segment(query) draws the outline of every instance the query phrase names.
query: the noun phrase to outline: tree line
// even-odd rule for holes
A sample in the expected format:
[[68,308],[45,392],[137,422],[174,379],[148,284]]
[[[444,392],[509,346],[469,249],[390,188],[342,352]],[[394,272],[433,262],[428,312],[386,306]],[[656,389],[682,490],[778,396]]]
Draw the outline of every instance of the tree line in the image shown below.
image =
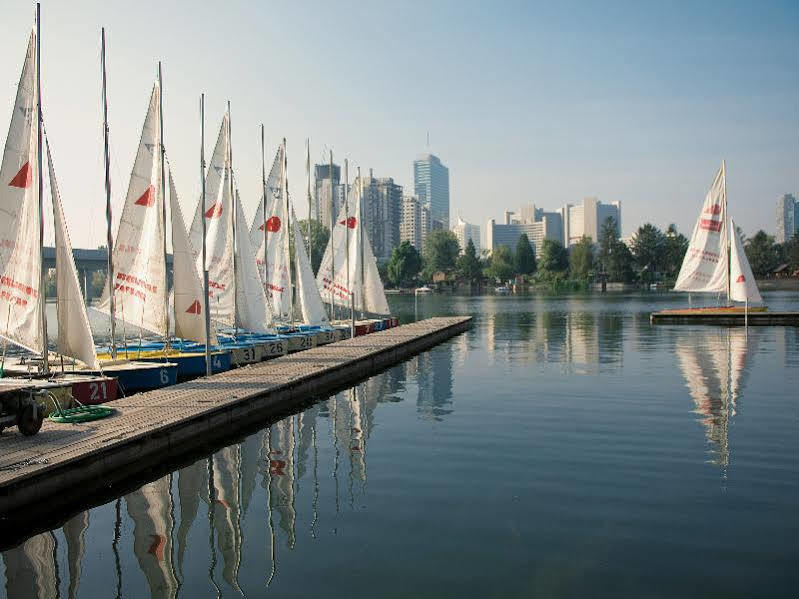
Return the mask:
[[[601,225],[597,243],[585,236],[567,249],[558,240],[544,239],[539,256],[535,252],[526,234],[521,235],[515,247],[499,246],[489,255],[479,255],[471,239],[462,253],[455,235],[449,231],[434,231],[429,234],[421,253],[406,240],[395,248],[388,263],[381,267],[381,275],[388,286],[407,287],[431,281],[435,273],[443,273],[448,281],[477,284],[505,282],[521,275],[532,283],[556,283],[562,281],[584,283],[596,280],[627,283],[675,282],[690,241],[672,224],[664,231],[648,222],[636,231],[628,245],[619,239],[617,222],[610,216]],[[742,236],[746,253],[755,276],[759,278],[768,276],[781,264],[787,264],[791,273],[799,267],[799,234],[784,244],[775,243],[774,238],[761,230],[750,238],[745,238],[739,229],[738,234]]]

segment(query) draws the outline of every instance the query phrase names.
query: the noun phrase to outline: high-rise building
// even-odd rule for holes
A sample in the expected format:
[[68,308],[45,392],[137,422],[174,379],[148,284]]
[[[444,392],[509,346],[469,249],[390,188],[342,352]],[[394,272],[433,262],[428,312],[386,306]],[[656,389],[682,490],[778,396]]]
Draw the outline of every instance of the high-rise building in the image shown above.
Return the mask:
[[517,245],[522,234],[526,234],[532,248],[537,256],[539,257],[544,238],[544,233],[546,225],[544,222],[532,222],[526,223],[516,222],[512,222],[508,224],[497,224],[495,219],[490,219],[486,225],[486,249],[493,253],[499,247],[503,245],[508,247],[511,251],[515,252]]
[[621,237],[621,202],[612,202],[605,205],[594,197],[584,198],[582,205],[575,205],[567,204],[561,210],[561,217],[563,221],[563,238],[567,246],[577,243],[584,235],[597,243],[602,227],[608,217],[612,217],[616,223],[617,235]]
[[[340,165],[332,164],[332,181],[330,176],[331,170],[331,164],[316,164],[314,168],[315,178],[315,192],[312,204],[312,216],[330,230],[332,221],[338,214],[342,207],[344,189],[340,181]],[[332,201],[331,198],[331,188],[332,190]]]
[[776,243],[783,243],[789,240],[799,232],[799,203],[792,194],[784,194],[777,200],[776,229]]
[[449,229],[449,219],[450,206],[449,187],[449,171],[434,154],[424,154],[414,162],[414,192],[420,202],[428,206],[433,219],[442,223],[440,228]]
[[385,178],[375,179],[370,168],[369,176],[364,177],[362,206],[364,213],[364,222],[375,256],[379,260],[388,260],[393,250],[400,242],[400,224],[402,209],[402,187],[394,183],[393,178]]
[[480,234],[480,229],[479,225],[469,224],[458,217],[457,222],[452,228],[452,231],[458,240],[459,245],[462,252],[465,250],[470,239],[472,241],[478,254],[479,254],[481,249]]
[[429,209],[426,205],[422,205],[415,196],[403,196],[400,224],[400,243],[404,241],[409,241],[418,251],[422,251],[424,243],[431,228],[431,221]]

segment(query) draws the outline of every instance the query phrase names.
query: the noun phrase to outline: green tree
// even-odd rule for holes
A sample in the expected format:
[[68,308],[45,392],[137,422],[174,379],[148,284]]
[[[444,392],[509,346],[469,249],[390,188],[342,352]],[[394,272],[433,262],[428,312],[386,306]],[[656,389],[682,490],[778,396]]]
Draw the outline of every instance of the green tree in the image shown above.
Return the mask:
[[[315,219],[311,219],[311,253],[309,257],[314,275],[318,272],[319,267],[330,237],[330,230]],[[301,220],[297,223],[299,227],[304,243],[308,248],[308,219]]]
[[617,240],[613,245],[608,256],[606,267],[608,279],[614,282],[631,282],[634,277],[634,273],[633,269],[634,259],[630,250],[625,244]]
[[536,269],[536,259],[534,251],[527,235],[524,232],[519,238],[514,256],[514,265],[515,273],[526,275],[533,274]]
[[599,260],[606,270],[607,268],[607,260],[611,253],[613,248],[618,241],[618,228],[616,220],[612,216],[608,216],[602,224],[600,229],[598,242],[599,246]]
[[471,283],[477,282],[481,277],[482,272],[480,261],[477,256],[476,249],[472,240],[470,238],[463,253],[458,258],[456,264],[456,269],[458,277]]
[[660,271],[663,263],[665,245],[665,235],[656,227],[648,222],[640,227],[633,237],[631,251],[636,263],[640,269],[650,272],[655,272]]
[[421,270],[422,266],[422,259],[420,254],[408,240],[402,242],[399,246],[395,247],[387,266],[387,273],[389,282],[398,287],[406,287],[411,285]]
[[585,279],[589,277],[594,265],[594,252],[592,239],[584,235],[579,242],[570,248],[569,257],[569,264],[572,277],[578,279]]
[[443,230],[436,230],[429,233],[423,248],[423,268],[425,278],[430,279],[437,272],[443,272],[449,274],[454,270],[460,250],[459,244],[457,238],[451,231]]
[[763,230],[759,230],[753,237],[747,239],[744,246],[745,252],[755,277],[764,277],[771,273],[776,267],[779,261],[779,248],[775,242],[773,237],[767,234]]
[[493,251],[487,273],[490,278],[501,281],[506,281],[512,278],[514,274],[513,255],[509,247],[502,244]]
[[689,243],[688,239],[677,230],[676,225],[670,224],[666,232],[664,243],[663,268],[665,273],[672,277],[676,277],[681,267],[685,254],[687,251]]
[[790,272],[799,269],[799,233],[796,233],[790,240],[786,241],[783,247],[783,260],[788,263]]
[[561,243],[552,239],[545,239],[542,244],[541,255],[538,261],[538,270],[547,273],[561,273],[567,270],[568,266],[568,253]]

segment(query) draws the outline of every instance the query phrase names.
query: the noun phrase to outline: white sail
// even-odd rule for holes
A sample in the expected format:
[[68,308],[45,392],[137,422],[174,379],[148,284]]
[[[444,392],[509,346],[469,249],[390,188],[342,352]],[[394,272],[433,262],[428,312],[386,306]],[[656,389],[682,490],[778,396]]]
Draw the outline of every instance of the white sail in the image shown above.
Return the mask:
[[[113,249],[114,274],[115,316],[131,324],[161,336],[168,335],[166,268],[164,252],[165,223],[163,222],[164,200],[161,188],[161,144],[159,126],[160,87],[155,82],[151,96],[120,222]],[[107,285],[97,309],[109,312],[110,299]]]
[[[172,302],[174,306],[175,324],[175,335],[180,338],[205,343],[205,332],[206,321],[204,313],[203,283],[197,268],[195,257],[185,226],[171,170],[169,174],[169,187],[173,256],[173,293]],[[209,332],[209,343],[215,345],[217,341],[214,326]]]
[[266,183],[266,191],[267,195],[266,199],[262,196],[253,219],[250,229],[250,237],[252,246],[259,249],[258,257],[260,265],[262,264],[263,254],[264,226],[264,204],[269,204],[274,197],[280,195],[281,183],[281,176],[283,149],[282,143],[277,150]]
[[[285,185],[283,171],[284,152],[282,145],[275,159],[280,161],[277,180],[273,178],[275,169],[273,168],[268,181],[266,202],[259,207],[256,217],[250,230],[250,238],[253,242],[252,247],[257,248],[258,268],[272,312],[276,318],[285,322],[292,319],[292,292],[290,268],[289,237],[288,217],[284,189]],[[265,204],[266,222],[261,208]]]
[[72,247],[64,215],[50,150],[49,141],[46,141],[47,158],[54,222],[56,261],[56,278],[58,327],[57,348],[59,353],[79,360],[91,368],[99,367],[93,338],[74,260]]
[[363,264],[360,278],[362,282],[360,289],[356,289],[355,298],[355,308],[365,312],[378,315],[389,315],[390,311],[382,282],[380,278],[376,260],[365,228],[356,227],[359,231],[358,235],[363,235],[362,250],[362,255],[359,261]]
[[240,234],[236,235],[236,318],[239,326],[250,332],[263,333],[271,332],[272,322],[272,314],[267,302],[258,272],[255,255],[246,230],[246,218],[240,201],[238,192],[236,192],[236,216],[237,222],[242,223]]
[[232,214],[233,200],[231,190],[229,161],[229,117],[225,113],[205,180],[206,206],[204,211],[201,199],[198,204],[190,231],[191,247],[197,255],[197,270],[202,273],[202,218],[206,223],[206,238],[207,268],[209,272],[209,297],[211,318],[223,326],[235,326],[235,299],[236,295],[233,264],[233,229]]
[[[389,314],[389,308],[367,233],[361,225],[361,206],[359,186],[356,184],[347,201],[347,207],[341,211],[332,232],[317,275],[317,282],[323,301],[330,302],[331,295],[335,304],[346,307],[350,306],[350,294],[354,295],[354,306],[356,310],[374,314]],[[346,267],[349,253],[349,274]],[[335,280],[333,280],[333,267],[335,267]]]
[[294,239],[295,257],[296,299],[304,324],[319,326],[328,325],[329,321],[312,270],[305,246],[302,242],[302,238],[296,217],[293,213],[292,223]]
[[40,250],[39,226],[38,145],[35,33],[31,33],[26,57],[20,78],[7,138],[0,167],[0,335],[15,343],[32,351],[43,354],[46,348],[39,300],[42,268]]
[[727,290],[728,284],[727,251],[728,247],[726,205],[726,168],[723,162],[706,197],[701,212],[694,228],[690,243],[674,288],[675,290],[691,292],[719,292]]
[[732,237],[732,241],[730,249],[730,299],[734,301],[745,302],[752,304],[763,304],[763,300],[759,292],[756,282],[739,236],[736,230],[734,222],[730,221],[730,234]]

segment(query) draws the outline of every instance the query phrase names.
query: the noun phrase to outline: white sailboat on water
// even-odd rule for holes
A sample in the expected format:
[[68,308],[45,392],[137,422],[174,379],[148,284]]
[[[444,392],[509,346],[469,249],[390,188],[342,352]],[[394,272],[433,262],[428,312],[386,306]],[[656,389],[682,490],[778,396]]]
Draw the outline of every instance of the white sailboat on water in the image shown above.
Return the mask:
[[[232,154],[230,138],[230,117],[228,111],[224,116],[210,164],[205,178],[206,204],[199,202],[190,229],[190,241],[196,252],[202,246],[204,233],[208,253],[207,264],[209,283],[210,316],[220,327],[262,334],[272,333],[272,312],[267,302],[257,269],[255,255],[252,248],[244,214],[235,185],[232,167]],[[196,255],[198,270],[202,270],[202,256]]]
[[317,282],[321,295],[333,305],[351,309],[362,313],[383,316],[391,314],[367,232],[363,226],[362,189],[362,180],[359,174],[353,193],[346,199],[334,226],[317,275]]
[[[56,280],[58,325],[56,351],[86,368],[98,368],[98,361],[74,261],[70,239],[63,211],[50,150],[40,109],[38,78],[37,30],[33,30],[30,37],[0,168],[0,265],[0,311],[2,318],[0,337],[39,356],[49,356],[40,364],[44,374],[50,374],[50,362],[44,306],[45,302],[44,268],[42,258],[45,182],[49,184],[53,215],[56,255]],[[41,167],[45,148],[47,161],[46,180]]]
[[[723,162],[706,196],[696,224],[674,288],[677,291],[692,293],[715,293],[720,297],[726,294],[727,306],[691,309],[690,312],[725,314],[743,313],[748,318],[748,311],[766,311],[765,307],[743,247],[740,237],[728,212],[726,181],[726,164]],[[656,314],[689,313],[685,310],[667,311]],[[743,307],[732,302],[744,303]]]
[[[298,319],[304,324],[314,326],[328,326],[329,322],[317,287],[292,203],[288,193],[286,143],[284,139],[277,152],[269,177],[264,179],[264,188],[261,200],[250,228],[251,247],[258,248],[256,253],[261,279],[274,314],[283,324],[293,326]],[[289,231],[294,238],[294,263],[292,269]]]

